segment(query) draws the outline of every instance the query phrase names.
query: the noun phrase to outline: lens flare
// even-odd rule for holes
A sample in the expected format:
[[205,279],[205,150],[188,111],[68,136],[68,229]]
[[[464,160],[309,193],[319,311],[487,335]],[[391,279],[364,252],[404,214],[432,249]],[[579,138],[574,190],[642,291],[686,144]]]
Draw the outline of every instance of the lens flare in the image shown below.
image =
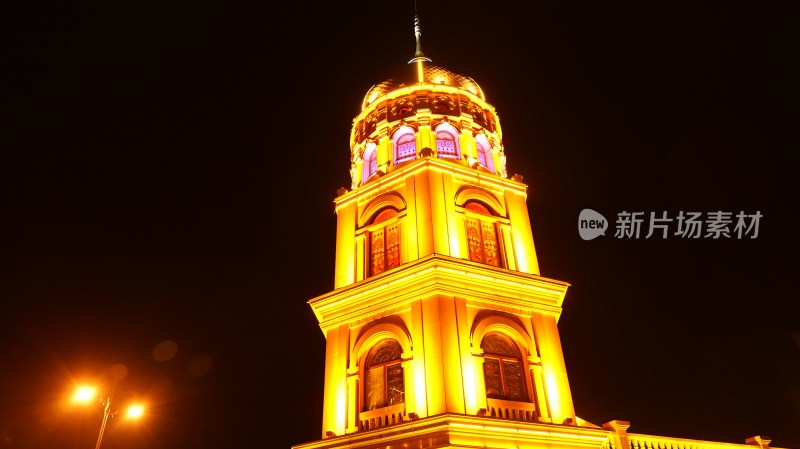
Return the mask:
[[130,407],[129,407],[127,411],[127,417],[132,418],[138,418],[142,416],[144,411],[144,408],[140,405],[134,405]]
[[93,399],[95,395],[95,390],[90,387],[80,387],[76,392],[74,398],[76,401],[83,402],[87,402]]

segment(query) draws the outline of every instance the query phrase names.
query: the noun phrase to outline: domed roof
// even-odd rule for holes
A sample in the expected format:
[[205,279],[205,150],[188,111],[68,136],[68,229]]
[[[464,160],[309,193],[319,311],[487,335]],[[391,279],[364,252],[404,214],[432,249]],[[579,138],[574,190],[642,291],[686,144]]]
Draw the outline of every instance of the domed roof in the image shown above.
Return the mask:
[[[425,82],[433,84],[441,84],[460,88],[468,91],[485,101],[483,92],[479,85],[471,78],[466,76],[460,75],[440,66],[429,65],[424,68],[424,78]],[[391,78],[371,87],[367,92],[362,103],[362,110],[377,99],[392,91],[407,85],[416,84],[412,82],[407,83],[396,79]]]

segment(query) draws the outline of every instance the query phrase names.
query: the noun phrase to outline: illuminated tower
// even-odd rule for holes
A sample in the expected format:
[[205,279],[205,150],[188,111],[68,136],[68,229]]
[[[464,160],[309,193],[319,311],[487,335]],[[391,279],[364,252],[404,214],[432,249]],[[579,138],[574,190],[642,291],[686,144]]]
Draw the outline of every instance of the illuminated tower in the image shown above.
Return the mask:
[[748,445],[696,441],[627,433],[630,423],[616,420],[597,426],[575,416],[557,325],[568,283],[540,276],[526,202],[527,189],[520,176],[507,177],[501,128],[497,114],[475,80],[432,65],[421,51],[419,23],[415,18],[416,51],[406,80],[387,80],[368,89],[350,134],[351,190],[341,188],[335,201],[337,228],[334,291],[309,301],[327,339],[321,440],[298,445],[294,449],[496,448],[695,449],[769,449],[770,439],[758,436],[747,440]]
[[[315,443],[324,448],[333,436],[360,441],[383,436],[390,426],[397,432],[393,440],[407,442],[432,438],[453,444],[454,434],[475,433],[471,426],[506,425],[510,432],[547,426],[578,430],[556,323],[568,284],[540,276],[526,203],[527,188],[518,175],[508,180],[499,118],[475,80],[429,64],[419,45],[419,25],[415,19],[417,48],[408,80],[387,80],[368,89],[350,135],[352,190],[340,189],[335,205],[337,220],[335,290],[309,301],[327,338],[322,436],[328,439]],[[420,424],[429,422],[433,433],[418,431]],[[442,426],[462,431],[439,435]],[[566,432],[578,438],[582,432]]]

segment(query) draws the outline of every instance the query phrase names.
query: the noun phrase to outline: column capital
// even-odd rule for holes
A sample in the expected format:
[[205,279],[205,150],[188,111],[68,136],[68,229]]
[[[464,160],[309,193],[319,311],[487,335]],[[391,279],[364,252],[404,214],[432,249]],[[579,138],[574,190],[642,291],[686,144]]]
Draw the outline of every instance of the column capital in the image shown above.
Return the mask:
[[767,436],[756,435],[745,440],[746,444],[758,447],[762,449],[768,449],[771,442],[771,438]]
[[630,426],[630,422],[621,420],[613,420],[606,423],[602,424],[603,429],[613,432],[613,436],[610,436],[614,449],[629,449],[630,445],[627,433],[627,430]]
[[630,422],[621,420],[613,420],[606,423],[602,424],[602,428],[609,430],[612,430],[618,433],[625,433],[630,426]]

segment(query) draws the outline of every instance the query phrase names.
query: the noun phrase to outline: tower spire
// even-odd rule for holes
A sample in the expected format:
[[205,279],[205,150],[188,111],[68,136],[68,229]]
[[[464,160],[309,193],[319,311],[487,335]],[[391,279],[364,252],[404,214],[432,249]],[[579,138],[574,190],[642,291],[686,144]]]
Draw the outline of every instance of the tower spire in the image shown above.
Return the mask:
[[421,47],[421,31],[419,17],[417,12],[415,10],[414,23],[414,30],[416,45],[415,57],[424,57]]
[[417,78],[419,83],[424,83],[424,77],[423,62],[430,62],[432,61],[423,54],[421,47],[421,30],[419,17],[418,15],[415,1],[414,30],[416,45],[414,57],[408,62],[409,64],[416,63],[417,69]]

